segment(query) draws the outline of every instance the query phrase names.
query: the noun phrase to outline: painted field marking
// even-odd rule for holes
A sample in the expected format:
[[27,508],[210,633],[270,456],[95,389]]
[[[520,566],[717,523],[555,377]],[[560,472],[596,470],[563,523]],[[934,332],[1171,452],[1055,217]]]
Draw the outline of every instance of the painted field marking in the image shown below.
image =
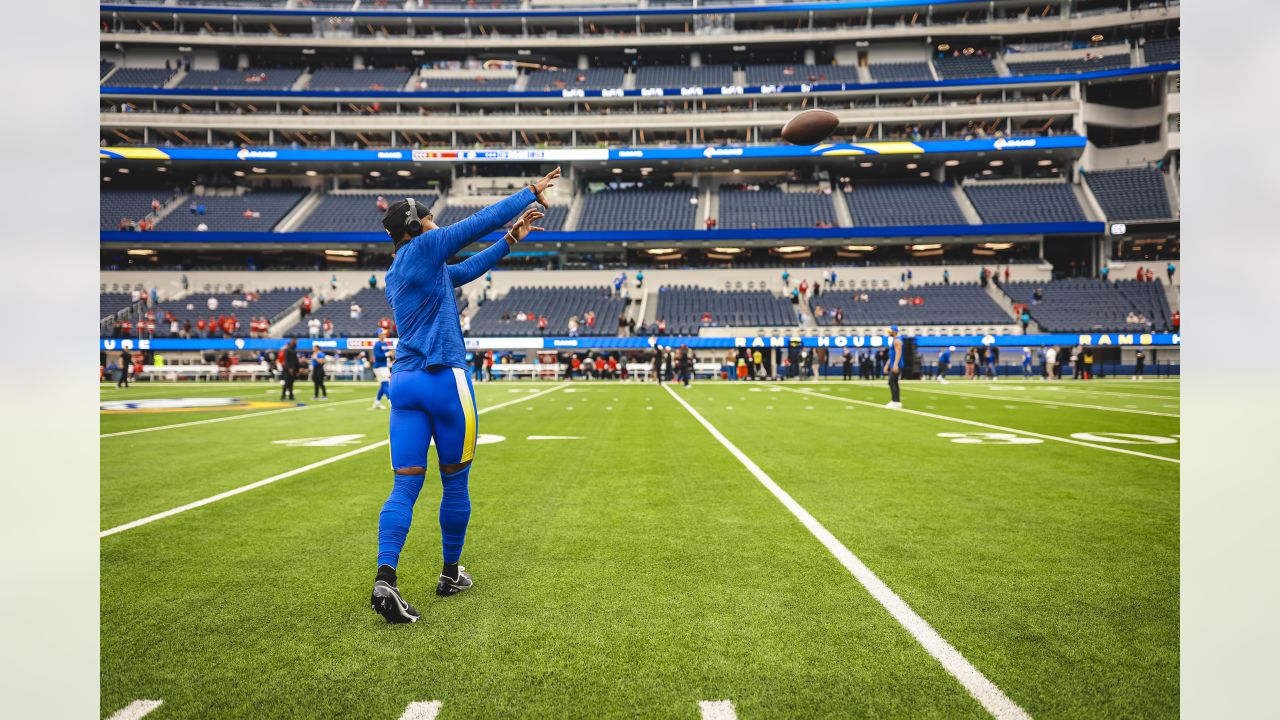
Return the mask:
[[1091,395],[1117,397],[1156,399],[1163,400],[1178,399],[1180,395],[1170,394],[1151,394],[1084,389],[1065,388],[1060,386],[1052,386],[1044,388],[1071,395]]
[[163,704],[163,700],[143,700],[139,699],[132,702],[128,705],[110,716],[107,720],[137,720],[145,716]]
[[881,404],[825,394],[810,390],[794,390],[787,387],[788,391],[841,402],[851,402],[867,406],[951,422],[1040,438],[1070,444],[1179,464],[1181,459],[1167,457],[1082,441],[1070,438],[1044,434],[981,422],[904,408],[890,409]]
[[735,708],[730,700],[719,700],[717,701],[699,701],[700,715],[702,720],[737,720]]
[[1103,406],[1069,402],[1057,400],[1044,400],[1019,396],[1000,395],[996,396],[935,389],[929,392],[945,395],[1008,402],[1017,402],[1095,410],[1178,418],[1179,414],[1137,409],[1131,406],[1121,407]]
[[437,700],[430,701],[415,701],[408,704],[399,720],[435,720],[442,706],[442,702]]
[[767,489],[771,492],[854,577],[918,642],[934,658],[994,717],[1000,720],[1030,720],[1030,715],[1008,697],[951,645],[854,554],[768,475],[677,393],[668,389],[668,393],[681,405]]
[[584,436],[566,436],[544,435],[529,435],[526,440],[575,440],[586,439]]
[[[264,479],[165,511],[149,516],[100,532],[100,539],[224,499],[291,477],[382,447],[389,445],[389,439],[377,442]],[[538,393],[524,396],[502,403],[480,409],[476,414],[481,415],[491,411],[527,401],[563,388],[561,384]]]
[[318,405],[316,404],[242,414],[174,424],[148,427],[110,433],[100,434],[99,439],[181,428],[222,422],[240,420],[288,412],[296,412],[321,407],[331,407],[358,402],[368,402],[367,397]]

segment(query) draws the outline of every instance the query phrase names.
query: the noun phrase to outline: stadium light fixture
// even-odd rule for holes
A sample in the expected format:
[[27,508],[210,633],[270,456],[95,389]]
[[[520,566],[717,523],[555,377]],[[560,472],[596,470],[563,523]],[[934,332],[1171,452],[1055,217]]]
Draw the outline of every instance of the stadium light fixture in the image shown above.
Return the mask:
[[1041,159],[1036,164],[1042,167],[1045,167],[1053,164],[1053,161],[1049,159]]
[[233,176],[240,177],[244,177],[246,173],[242,170],[236,170],[234,171],[233,172]]
[[306,170],[304,174],[309,177],[314,177],[318,174],[316,170],[312,170],[308,169],[310,170]]
[[146,256],[154,255],[156,251],[149,249],[127,249],[127,255]]
[[724,247],[713,247],[712,250],[719,253],[728,254],[738,254],[744,252],[744,248]]
[[919,173],[920,178],[921,177],[928,177],[932,174],[931,173],[930,171],[923,171]]
[[870,245],[847,245],[843,247],[847,250],[857,252],[870,252],[876,250],[876,246]]
[[872,167],[873,163],[864,161],[859,163],[859,166],[863,168],[868,168]]
[[959,165],[961,161],[954,159],[949,159],[944,162],[944,165],[948,167],[955,167]]
[[125,167],[121,167],[117,169],[117,172],[121,174],[127,174],[130,172],[129,168]]
[[1100,34],[1096,34],[1091,37],[1091,41],[1095,42],[1100,42],[1104,39],[1104,35]]
[[999,167],[1003,166],[1004,162],[1003,160],[992,160],[988,163],[990,167]]
[[909,163],[905,165],[906,169],[910,170],[914,170],[918,168],[918,164],[913,162],[914,163]]
[[808,249],[804,246],[785,246],[774,249],[780,253],[792,253],[803,252]]
[[396,170],[396,174],[401,177],[408,177],[412,174],[409,170],[405,170]]
[[253,173],[259,174],[263,174],[267,172],[267,169],[263,167],[253,167],[251,169]]
[[156,171],[159,172],[167,172],[168,168],[165,166],[161,165],[156,167]]
[[925,251],[941,249],[942,245],[940,244],[916,244],[908,246],[908,249],[914,251]]
[[329,256],[348,257],[354,257],[357,253],[353,250],[331,249],[326,249],[325,254]]
[[646,250],[647,253],[651,255],[665,255],[673,253],[677,251],[677,248],[651,248]]
[[623,171],[622,168],[612,168],[611,172],[614,174],[622,174]]
[[104,176],[102,179],[103,182],[110,182],[112,181],[112,177],[108,176]]
[[741,173],[741,169],[739,168],[734,168],[732,172],[734,173],[732,174],[739,174]]
[[993,171],[990,169],[986,169],[982,170],[981,175],[986,176],[992,175]]
[[369,177],[378,178],[382,176],[381,172],[376,170],[372,170],[368,172]]
[[950,43],[942,43],[937,46],[937,51],[944,52],[951,49]]
[[1013,247],[1013,243],[983,243],[981,247],[993,250],[1005,250],[1009,249]]

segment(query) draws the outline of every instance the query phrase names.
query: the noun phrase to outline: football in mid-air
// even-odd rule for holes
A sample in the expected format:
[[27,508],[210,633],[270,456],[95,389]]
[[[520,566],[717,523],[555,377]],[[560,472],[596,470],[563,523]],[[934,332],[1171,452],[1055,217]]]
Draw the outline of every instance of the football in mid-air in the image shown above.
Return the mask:
[[781,135],[784,140],[795,145],[811,145],[819,143],[828,138],[838,126],[839,120],[837,116],[829,111],[817,109],[812,109],[801,112],[788,121],[781,131]]

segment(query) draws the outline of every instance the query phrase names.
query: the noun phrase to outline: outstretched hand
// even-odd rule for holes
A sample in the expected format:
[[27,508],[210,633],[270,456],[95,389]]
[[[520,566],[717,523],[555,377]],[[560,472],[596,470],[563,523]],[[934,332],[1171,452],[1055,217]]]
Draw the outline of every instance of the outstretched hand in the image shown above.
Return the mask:
[[545,194],[546,190],[554,186],[554,181],[561,177],[561,169],[558,165],[555,169],[539,180],[531,185],[531,188],[534,192],[538,203],[545,208],[549,207]]
[[545,228],[532,224],[538,220],[545,217],[545,213],[535,209],[528,209],[521,215],[513,225],[508,233],[509,243],[513,245],[524,239],[530,231],[543,231]]

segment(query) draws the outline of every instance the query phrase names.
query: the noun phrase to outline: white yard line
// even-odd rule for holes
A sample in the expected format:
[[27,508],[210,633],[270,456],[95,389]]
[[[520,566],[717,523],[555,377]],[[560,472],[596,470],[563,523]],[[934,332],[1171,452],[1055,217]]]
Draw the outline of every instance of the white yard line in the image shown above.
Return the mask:
[[435,720],[442,706],[442,702],[437,700],[430,701],[417,701],[409,703],[400,717],[400,720]]
[[125,707],[110,716],[109,720],[138,720],[158,708],[164,702],[161,700],[135,700]]
[[[291,477],[388,445],[390,440],[383,440],[267,478],[159,513],[149,516],[100,532],[100,539],[224,499]],[[530,400],[555,391],[566,386],[561,384],[538,393],[527,395],[502,403],[479,409],[478,415]]]
[[[1058,393],[1063,393],[1067,395],[1098,395],[1115,397],[1157,399],[1162,400],[1179,400],[1180,394],[1149,394],[1095,390],[1083,387],[1078,389],[1072,387],[1050,386]],[[1028,389],[1038,389],[1038,386],[1030,385]]]
[[664,390],[680,404],[810,531],[876,600],[994,717],[999,720],[1030,719],[1029,714],[1008,697],[978,670],[827,529],[687,402],[667,385]]
[[1175,418],[1181,417],[1177,413],[1173,413],[1077,403],[1021,397],[1012,394],[992,395],[986,395],[953,391],[930,387],[920,391],[932,394],[947,395],[999,401],[1019,402],[1068,407],[1114,412],[1148,415]]
[[732,702],[729,700],[720,700],[716,701],[699,701],[700,714],[701,720],[737,720],[736,712]]
[[809,397],[816,397],[848,404],[856,404],[898,413],[903,413],[1017,434],[1123,454],[1180,464],[1180,459],[1168,457],[1062,437],[1002,426],[905,408],[893,409],[877,403],[825,394],[810,390],[798,390],[790,388],[783,388],[784,390]]
[[[344,401],[328,402],[321,401],[316,404],[312,404],[258,412],[254,412],[175,424],[149,427],[110,433],[100,434],[100,439],[188,427],[223,422],[247,419],[288,412],[295,412],[324,407],[331,407],[358,402],[372,403],[368,398],[358,398]],[[235,408],[226,408],[231,411]]]

